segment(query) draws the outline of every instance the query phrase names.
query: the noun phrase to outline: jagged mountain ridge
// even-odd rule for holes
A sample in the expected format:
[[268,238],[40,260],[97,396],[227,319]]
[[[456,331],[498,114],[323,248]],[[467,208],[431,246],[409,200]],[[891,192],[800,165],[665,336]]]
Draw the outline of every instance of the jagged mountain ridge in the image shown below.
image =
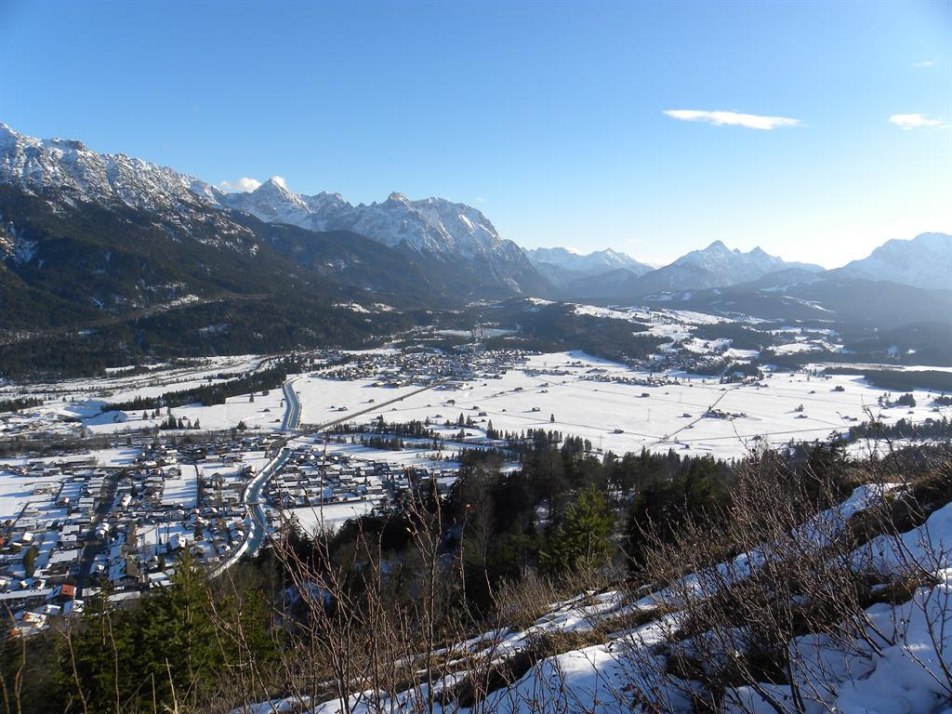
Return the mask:
[[[342,264],[327,252],[343,248],[347,240],[323,241],[310,250],[308,231],[320,230],[364,235],[401,253],[400,269],[409,271],[399,290],[431,295],[449,291],[462,298],[516,294],[553,294],[545,278],[558,286],[557,295],[573,298],[634,299],[663,291],[700,290],[746,284],[777,272],[796,270],[821,275],[819,266],[785,262],[757,248],[747,253],[729,249],[720,241],[690,253],[655,271],[620,253],[605,249],[583,257],[561,248],[523,252],[513,242],[501,239],[490,221],[476,208],[436,198],[413,201],[396,192],[380,203],[351,205],[338,194],[324,192],[310,197],[294,193],[279,179],[271,179],[252,192],[228,194],[194,177],[129,156],[96,153],[77,140],[33,140],[0,123],[0,183],[15,186],[29,194],[49,197],[68,205],[81,200],[112,208],[125,207],[156,215],[154,223],[176,240],[200,240],[216,248],[231,248],[252,257],[266,244],[307,267],[319,267],[326,274]],[[943,234],[925,234],[912,241],[890,241],[870,256],[831,273],[842,278],[885,279],[921,287],[950,288],[948,276],[952,263],[952,238]],[[36,246],[24,238],[12,217],[0,215],[0,255],[12,265],[30,262]],[[386,271],[377,269],[373,279],[361,274],[359,261],[346,264],[348,281],[372,289],[379,287]],[[289,238],[284,233],[262,230],[237,217],[237,209],[272,225],[298,226],[304,231]],[[372,245],[360,249],[373,254]]]
[[[88,149],[81,141],[56,139],[40,140],[19,133],[0,122],[0,183],[16,187],[26,193],[73,205],[85,202],[109,208],[127,208],[152,213],[168,232],[179,240],[197,236],[212,246],[248,252],[254,250],[254,238],[252,232],[231,221],[221,210],[208,186],[197,179],[156,164],[121,154],[101,154]],[[8,221],[6,232],[11,238],[6,252],[20,253],[24,249],[17,240],[15,227]]]
[[595,251],[585,254],[570,249],[559,247],[550,248],[542,247],[525,251],[530,260],[536,265],[551,265],[571,272],[583,274],[592,274],[620,268],[626,269],[632,272],[644,274],[654,269],[650,266],[641,263],[627,255],[610,249]]
[[[243,287],[258,291],[267,291],[272,283],[257,276],[283,275],[282,287],[306,284],[309,278],[269,250],[270,239],[255,222],[236,220],[217,203],[216,193],[198,179],[126,155],[97,154],[78,141],[27,137],[0,123],[0,253],[6,283],[29,285],[41,304],[51,297],[72,302],[79,314],[89,317],[96,312],[117,314],[125,310],[137,310],[191,296],[209,295],[222,288],[239,293]],[[410,269],[392,255],[379,261]],[[337,262],[355,262],[346,251],[338,251]],[[310,238],[320,246],[327,242],[314,233]]]
[[746,253],[736,249],[731,250],[718,239],[705,248],[689,252],[672,263],[650,274],[642,283],[643,287],[664,286],[660,289],[699,289],[715,287],[726,287],[756,280],[772,272],[794,268],[818,272],[823,270],[820,266],[786,261],[768,254],[758,247]]
[[818,274],[824,270],[819,266],[808,264],[787,262],[768,254],[758,247],[746,253],[736,249],[730,250],[722,241],[715,241],[706,248],[689,252],[666,266],[638,275],[618,270],[574,280],[563,288],[571,297],[593,299],[633,299],[665,291],[696,290],[728,287],[752,282],[772,273],[794,269]]
[[515,293],[547,291],[547,286],[521,249],[514,242],[502,239],[488,218],[475,208],[439,198],[412,200],[394,191],[384,202],[352,205],[337,194],[325,192],[311,196],[293,193],[279,180],[272,178],[251,192],[217,193],[217,200],[223,205],[252,214],[264,221],[289,224],[313,230],[330,231],[349,231],[365,235],[390,247],[414,252],[424,260],[434,262],[439,271],[456,262],[467,269],[456,278],[481,275],[483,288],[488,288],[493,280]]
[[[98,154],[77,140],[39,140],[19,133],[0,123],[0,183],[15,186],[29,194],[151,212],[160,217],[163,225],[181,240],[196,234],[217,247],[227,247],[243,251],[256,250],[254,232],[228,215],[237,208],[269,223],[286,223],[314,231],[349,231],[367,236],[384,245],[408,253],[405,259],[432,273],[433,283],[453,289],[458,296],[499,297],[526,292],[547,292],[549,286],[514,243],[500,239],[490,221],[477,209],[436,198],[414,201],[393,193],[384,203],[352,206],[336,194],[324,193],[306,198],[293,193],[280,181],[272,179],[249,194],[228,194],[198,179],[146,161],[119,154]],[[0,249],[9,256],[22,252],[14,231],[6,230],[0,241]]]
[[19,133],[0,121],[0,181],[20,187],[28,192],[41,194],[48,191],[65,192],[76,198],[102,204],[121,203],[133,208],[151,211],[170,211],[198,207],[216,200],[201,180],[150,162],[120,154],[103,154],[92,151],[79,140],[48,139],[40,140]]
[[864,259],[855,260],[832,272],[844,278],[891,281],[926,288],[952,290],[952,235],[941,233],[923,233],[910,240],[889,240]]
[[638,277],[653,270],[652,267],[639,262],[625,254],[608,249],[582,254],[573,250],[559,247],[551,248],[543,248],[525,250],[533,266],[557,287],[564,291],[575,281],[589,277],[614,275],[614,281],[629,279],[629,276]]

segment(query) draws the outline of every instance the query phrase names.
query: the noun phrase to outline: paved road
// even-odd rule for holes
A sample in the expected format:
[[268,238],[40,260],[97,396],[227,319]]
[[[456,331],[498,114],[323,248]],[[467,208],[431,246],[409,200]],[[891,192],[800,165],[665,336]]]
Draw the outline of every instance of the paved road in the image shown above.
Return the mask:
[[[244,499],[249,515],[249,527],[246,534],[246,540],[242,545],[244,553],[235,553],[238,558],[245,553],[252,555],[257,553],[264,541],[268,531],[268,525],[262,497],[263,489],[272,476],[284,466],[293,451],[282,445],[273,458],[249,483],[245,490]],[[282,387],[285,397],[285,414],[282,424],[282,431],[287,433],[296,430],[299,425],[301,410],[297,394],[294,390],[294,380],[287,380]]]
[[285,414],[282,424],[282,431],[287,435],[275,455],[254,477],[247,485],[242,499],[247,511],[245,539],[235,552],[212,572],[213,577],[220,575],[236,563],[244,555],[255,555],[264,542],[268,531],[268,527],[262,495],[265,486],[272,476],[282,468],[290,457],[292,450],[286,446],[288,440],[296,434],[310,434],[322,432],[335,425],[370,412],[378,411],[385,407],[435,387],[438,383],[433,384],[355,412],[351,412],[341,418],[322,424],[300,428],[301,407],[297,394],[294,390],[294,380],[287,380],[282,388],[285,396]]
[[[94,538],[86,540],[81,551],[80,568],[76,580],[76,588],[75,599],[83,599],[83,589],[90,584],[87,580],[92,580],[94,585],[98,579],[91,574],[91,569],[97,555],[108,552],[108,536],[103,539]],[[111,511],[113,506],[120,476],[117,471],[107,476],[100,502],[90,526],[93,531]]]
[[[242,500],[246,508],[246,520],[245,539],[232,555],[212,572],[213,577],[220,575],[236,563],[244,555],[255,555],[264,541],[268,528],[262,495],[263,490],[269,479],[284,466],[292,452],[285,444],[286,438],[273,457],[249,482],[245,489]],[[294,388],[294,380],[287,380],[282,387],[285,401],[285,412],[280,431],[287,433],[297,428],[300,420],[300,403]]]
[[294,380],[287,380],[282,387],[285,397],[285,415],[282,422],[281,431],[285,432],[296,430],[299,424],[301,411],[296,392],[294,390]]

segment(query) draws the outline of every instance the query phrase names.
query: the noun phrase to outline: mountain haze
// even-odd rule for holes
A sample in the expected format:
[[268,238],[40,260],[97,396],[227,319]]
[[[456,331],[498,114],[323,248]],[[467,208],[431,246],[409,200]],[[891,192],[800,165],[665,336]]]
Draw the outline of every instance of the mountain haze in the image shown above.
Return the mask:
[[566,293],[572,293],[571,285],[577,281],[597,276],[606,276],[610,274],[617,274],[615,280],[624,280],[638,277],[654,269],[650,266],[643,264],[624,254],[609,249],[583,254],[564,247],[530,249],[525,251],[532,265],[557,288]]
[[872,280],[886,280],[924,288],[952,290],[952,236],[941,233],[924,233],[910,240],[891,240],[876,249],[866,258],[854,261],[832,272],[842,277]]
[[573,297],[595,299],[629,300],[659,292],[728,287],[754,281],[771,273],[795,268],[812,273],[822,272],[823,268],[814,265],[788,262],[768,254],[758,247],[746,253],[736,249],[731,250],[722,241],[715,241],[706,248],[689,252],[666,266],[637,275],[626,269],[617,269],[603,274],[576,279],[563,287],[564,291]]

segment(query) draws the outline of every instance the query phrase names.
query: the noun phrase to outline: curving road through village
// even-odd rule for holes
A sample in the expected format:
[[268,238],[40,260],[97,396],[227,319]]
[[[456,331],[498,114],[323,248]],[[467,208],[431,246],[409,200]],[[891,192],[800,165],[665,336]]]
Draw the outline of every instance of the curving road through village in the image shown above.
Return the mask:
[[294,389],[294,379],[289,379],[282,387],[285,399],[285,415],[280,429],[286,435],[271,460],[247,484],[243,496],[243,502],[247,511],[245,539],[229,558],[212,571],[212,577],[218,576],[237,563],[243,555],[255,555],[265,541],[268,531],[268,524],[262,496],[266,484],[286,463],[293,451],[286,444],[294,435],[319,433],[337,424],[374,411],[378,411],[385,407],[438,386],[443,381],[438,381],[400,396],[348,414],[341,418],[318,425],[300,428],[301,405],[297,394]]
[[[218,566],[212,573],[213,577],[218,576],[237,563],[243,555],[255,555],[264,542],[268,527],[262,494],[265,486],[272,476],[284,466],[293,451],[286,447],[286,437],[271,459],[247,484],[242,499],[246,509],[246,527],[244,540],[229,558]],[[285,433],[293,432],[299,425],[301,410],[297,394],[294,390],[294,379],[286,381],[282,387],[285,404],[285,413],[280,430]]]

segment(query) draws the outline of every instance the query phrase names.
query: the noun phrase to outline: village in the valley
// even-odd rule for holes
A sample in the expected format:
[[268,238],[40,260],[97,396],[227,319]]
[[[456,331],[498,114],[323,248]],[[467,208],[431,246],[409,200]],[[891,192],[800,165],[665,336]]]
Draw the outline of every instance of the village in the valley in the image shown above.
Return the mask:
[[[618,364],[577,352],[543,354],[480,348],[478,341],[453,352],[426,348],[312,353],[303,363],[307,367],[269,388],[232,395],[216,406],[197,403],[151,409],[113,408],[137,398],[159,399],[182,388],[227,383],[238,375],[255,374],[273,364],[273,357],[226,357],[140,370],[114,370],[101,380],[0,386],[0,398],[26,395],[32,405],[0,414],[0,600],[20,634],[39,631],[54,617],[81,608],[84,600],[99,592],[118,602],[166,584],[183,552],[216,575],[264,546],[272,533],[292,523],[310,533],[341,527],[346,520],[383,506],[414,480],[431,480],[442,493],[452,486],[463,450],[504,446],[502,437],[540,428],[583,437],[597,454],[669,450],[731,458],[759,447],[827,437],[867,418],[873,409],[884,421],[934,419],[940,411],[931,393],[919,392],[895,403],[860,378],[825,374],[819,369],[788,372],[740,370],[709,376],[711,362],[744,363],[723,344],[692,343],[690,322],[659,318],[656,329],[679,341],[679,349],[664,351],[649,364]],[[809,335],[793,343],[809,348]]]

